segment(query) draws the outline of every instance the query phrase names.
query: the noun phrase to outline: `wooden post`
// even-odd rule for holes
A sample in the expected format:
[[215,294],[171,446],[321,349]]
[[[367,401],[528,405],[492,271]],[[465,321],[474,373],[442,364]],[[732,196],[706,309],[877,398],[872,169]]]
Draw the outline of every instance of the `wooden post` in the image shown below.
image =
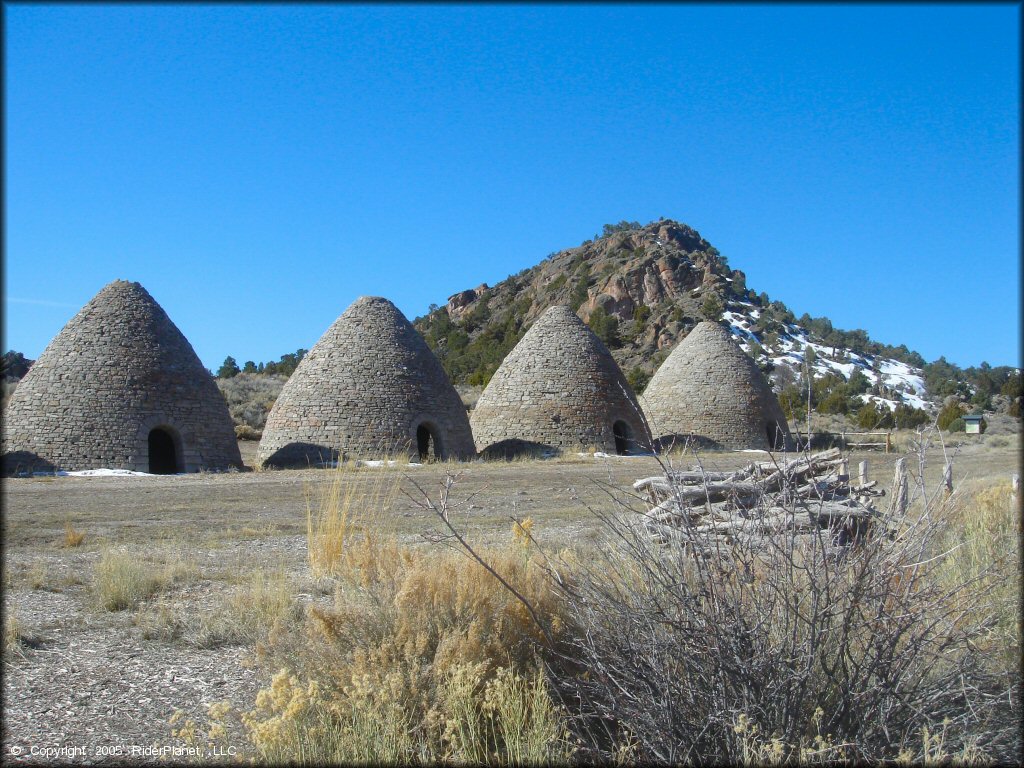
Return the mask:
[[908,485],[905,465],[906,461],[906,457],[901,457],[896,462],[889,509],[889,514],[897,514],[901,515],[905,514],[908,502],[907,497]]
[[838,479],[840,483],[849,483],[849,460],[845,457],[841,463],[839,469],[839,474]]
[[953,491],[952,472],[952,461],[946,461],[943,472],[943,484],[945,492],[947,496],[951,495]]
[[858,484],[862,486],[867,484],[868,480],[868,460],[858,462]]
[[885,447],[885,453],[888,454],[891,450],[891,432],[886,432]]

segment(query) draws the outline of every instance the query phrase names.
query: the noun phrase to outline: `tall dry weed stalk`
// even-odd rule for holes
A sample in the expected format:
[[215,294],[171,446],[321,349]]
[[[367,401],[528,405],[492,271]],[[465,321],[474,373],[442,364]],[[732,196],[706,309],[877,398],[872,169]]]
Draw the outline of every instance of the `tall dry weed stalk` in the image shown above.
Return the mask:
[[23,631],[21,622],[13,610],[7,610],[4,619],[2,650],[4,657],[10,652],[20,651],[20,646],[23,636]]
[[328,482],[314,489],[306,488],[308,554],[311,571],[316,577],[338,575],[338,569],[344,565],[344,554],[356,535],[366,533],[376,539],[388,538],[393,532],[394,526],[389,513],[399,493],[402,467],[399,463],[385,460],[380,467],[357,468],[353,463],[339,461]]

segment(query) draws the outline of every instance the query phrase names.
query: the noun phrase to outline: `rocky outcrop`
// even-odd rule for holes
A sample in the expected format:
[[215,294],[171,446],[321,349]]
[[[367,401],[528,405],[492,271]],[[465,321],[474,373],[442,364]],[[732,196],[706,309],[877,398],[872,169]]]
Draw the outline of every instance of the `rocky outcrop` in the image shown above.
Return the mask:
[[470,289],[462,291],[450,297],[447,302],[446,309],[449,315],[453,319],[458,319],[489,289],[486,282],[474,289]]

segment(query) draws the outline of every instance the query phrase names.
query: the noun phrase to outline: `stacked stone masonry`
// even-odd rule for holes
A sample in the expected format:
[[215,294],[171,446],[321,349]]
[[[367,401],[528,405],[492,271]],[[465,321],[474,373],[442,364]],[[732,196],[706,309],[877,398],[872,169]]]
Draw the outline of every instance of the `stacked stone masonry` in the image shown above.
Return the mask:
[[346,310],[307,354],[287,382],[268,417],[258,452],[259,464],[271,466],[313,466],[341,458],[373,458],[403,454],[416,459],[420,454],[419,436],[429,433],[431,454],[439,458],[469,458],[475,455],[468,417],[461,400],[429,347],[400,311],[388,300],[377,297],[361,297]]
[[54,338],[18,386],[3,417],[3,473],[114,468],[150,472],[150,432],[158,429],[174,443],[174,471],[220,470],[243,465],[224,397],[182,333],[140,284],[118,280],[105,286]]
[[657,445],[664,449],[673,444],[680,445],[691,435],[706,445],[731,449],[791,449],[793,444],[785,417],[769,384],[754,362],[731,337],[728,330],[718,323],[704,321],[696,326],[673,351],[652,378],[640,399]]
[[[606,347],[568,306],[552,306],[544,312],[502,363],[481,395],[472,414],[473,435],[479,451],[513,452],[504,448],[576,449],[592,447],[609,453],[624,452],[622,438],[628,443],[625,452],[650,451],[651,437],[632,390]],[[620,441],[616,441],[616,424],[620,425]]]

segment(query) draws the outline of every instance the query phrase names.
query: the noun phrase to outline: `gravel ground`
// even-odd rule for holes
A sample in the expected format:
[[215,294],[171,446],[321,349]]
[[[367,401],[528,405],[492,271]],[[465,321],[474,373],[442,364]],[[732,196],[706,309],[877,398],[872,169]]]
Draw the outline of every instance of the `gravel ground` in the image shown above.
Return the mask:
[[[21,640],[4,649],[2,754],[5,762],[156,762],[161,750],[187,746],[172,736],[171,718],[178,709],[198,720],[213,702],[229,701],[237,711],[251,709],[258,689],[267,684],[270,672],[256,662],[257,637],[235,637],[214,645],[201,641],[200,625],[216,618],[255,570],[282,573],[294,605],[330,600],[308,570],[306,544],[306,510],[333,475],[329,469],[149,477],[67,477],[6,480],[3,485],[4,615],[17,621]],[[537,539],[553,546],[576,543],[597,534],[586,505],[608,505],[610,496],[639,478],[661,472],[655,459],[574,457],[562,460],[454,465],[462,474],[454,496],[465,501],[457,520],[476,542],[494,543],[510,536],[510,515],[534,518]],[[97,607],[92,590],[96,565],[104,552],[122,549],[155,571],[177,568],[178,576],[137,608],[112,612]],[[1009,477],[1020,465],[1019,435],[967,440],[957,453],[954,475],[958,483]],[[433,516],[402,495],[390,510],[396,534],[413,543],[433,527]],[[417,497],[415,482],[435,498],[445,466],[401,467],[404,490]],[[701,458],[707,469],[729,469],[765,456],[754,453],[719,453]],[[871,476],[887,487],[896,455],[873,453],[851,457],[870,461]],[[931,451],[926,478],[935,484],[941,470],[941,451]],[[371,482],[379,470],[367,469],[347,473],[345,482]],[[86,535],[78,547],[64,547],[65,525]],[[231,753],[201,754],[202,762],[232,760]],[[235,731],[228,740],[241,755],[245,740]],[[177,763],[191,757],[185,752],[163,755]],[[253,444],[242,444],[243,456],[251,456]]]

